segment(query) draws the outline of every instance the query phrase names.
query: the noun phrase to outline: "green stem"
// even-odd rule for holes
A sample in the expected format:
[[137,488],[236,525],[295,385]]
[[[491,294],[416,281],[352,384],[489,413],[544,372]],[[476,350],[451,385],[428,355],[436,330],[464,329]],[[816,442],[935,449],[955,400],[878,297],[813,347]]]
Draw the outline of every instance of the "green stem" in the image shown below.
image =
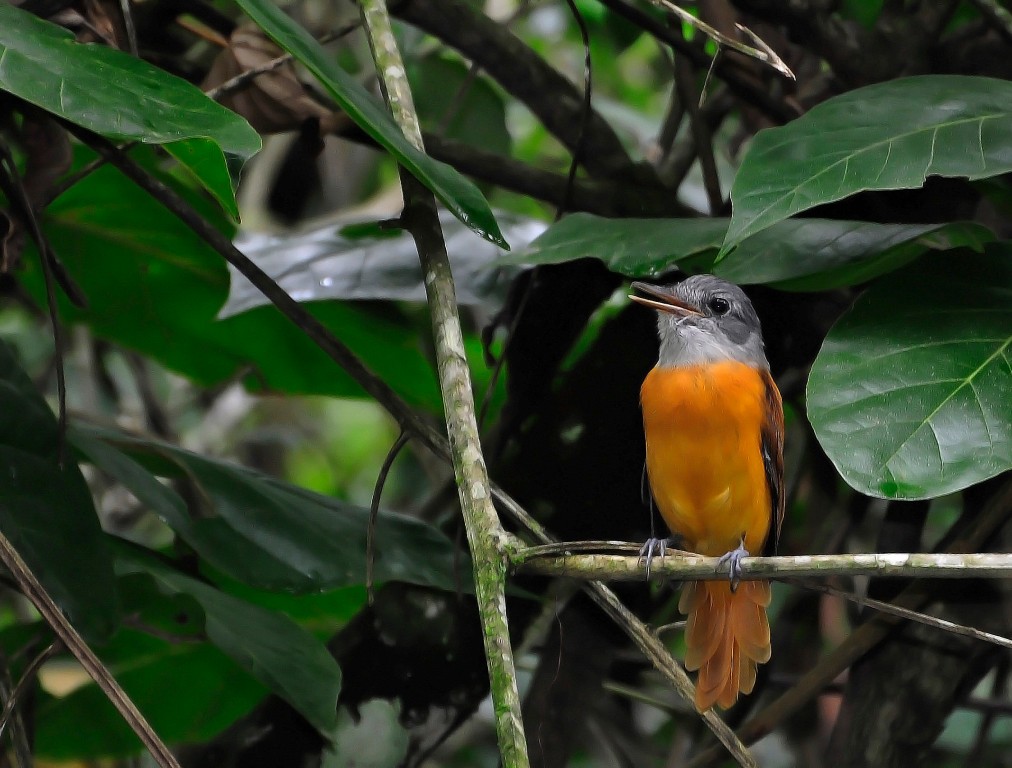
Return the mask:
[[[524,768],[529,764],[505,606],[505,587],[508,541],[492,503],[490,484],[481,449],[468,367],[457,308],[454,284],[433,196],[424,186],[402,169],[401,180],[405,203],[402,223],[416,241],[433,325],[441,390],[455,476],[474,567],[475,591],[481,621],[501,756],[504,766]],[[362,0],[361,10],[382,87],[393,117],[407,138],[420,150],[424,150],[421,132],[400,53],[395,40],[384,0]]]

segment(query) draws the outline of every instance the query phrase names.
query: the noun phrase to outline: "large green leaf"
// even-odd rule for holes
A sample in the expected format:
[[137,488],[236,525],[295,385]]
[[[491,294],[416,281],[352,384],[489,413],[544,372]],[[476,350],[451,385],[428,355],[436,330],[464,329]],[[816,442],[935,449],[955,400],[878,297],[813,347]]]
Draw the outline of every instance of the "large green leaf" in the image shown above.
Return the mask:
[[[133,630],[124,630],[117,634],[109,649],[102,649],[102,659],[162,739],[170,744],[201,742],[211,738],[251,709],[268,690],[214,645],[202,642],[160,640]],[[52,760],[85,760],[103,757],[124,757],[141,752],[141,745],[136,735],[97,685],[89,682],[60,699],[44,695],[35,710],[37,755]]]
[[832,329],[812,367],[808,388],[808,415],[820,443],[848,483],[864,493],[888,498],[919,499],[950,493],[1012,468],[1012,251],[1006,246],[981,255],[963,252],[930,257],[873,285]]
[[487,202],[477,187],[450,166],[435,160],[417,149],[408,141],[382,104],[370,94],[348,73],[344,71],[304,29],[288,16],[271,0],[237,0],[238,5],[280,46],[290,53],[313,73],[335,101],[359,127],[396,158],[399,163],[434,193],[449,210],[478,235],[504,248],[508,248]]
[[1012,171],[1012,83],[997,79],[948,75],[926,75],[885,82],[857,89],[823,102],[792,123],[757,133],[742,163],[731,190],[733,216],[721,250],[723,254],[749,236],[793,214],[867,190],[919,188],[930,175],[979,179]]
[[0,528],[76,628],[91,641],[103,641],[118,627],[120,610],[111,561],[88,488],[76,463],[59,457],[57,421],[18,363],[10,347],[0,340],[0,514]]
[[[367,510],[290,485],[239,466],[213,460],[170,446],[77,426],[70,435],[75,446],[98,467],[117,479],[160,516],[210,564],[243,583],[262,588],[304,593],[364,583]],[[415,519],[386,512],[378,518],[375,572],[377,581],[395,580],[454,589],[454,557],[452,543],[435,529]],[[179,495],[157,482],[151,473],[190,481],[201,508],[188,509]]]
[[0,88],[45,110],[110,138],[158,145],[189,140],[184,146],[170,148],[209,188],[233,216],[236,202],[228,180],[223,152],[245,160],[261,149],[260,137],[243,118],[215,102],[191,84],[126,53],[101,45],[78,45],[69,32],[8,4],[0,4]]
[[782,221],[744,241],[732,254],[715,265],[713,261],[728,225],[728,219],[608,219],[586,214],[574,214],[551,226],[527,248],[499,261],[511,263],[538,264],[558,263],[583,258],[598,258],[612,270],[630,277],[657,277],[676,268],[689,272],[709,271],[739,284],[763,283],[790,290],[820,290],[864,282],[879,274],[896,269],[930,249],[944,250],[964,245],[980,250],[994,235],[983,226],[966,223],[927,225],[887,225],[864,222],[812,219]]
[[341,685],[341,670],[324,644],[282,613],[265,609],[227,594],[207,584],[179,573],[136,549],[123,547],[119,552],[117,568],[123,573],[143,572],[150,576],[161,591],[170,596],[187,594],[199,603],[204,612],[204,628],[208,639],[249,674],[290,703],[315,727],[325,733],[337,725],[336,707]]
[[[229,273],[222,258],[173,216],[111,168],[101,168],[66,192],[47,209],[44,222],[52,246],[90,302],[87,309],[80,309],[59,298],[64,319],[86,323],[99,335],[140,351],[205,385],[217,385],[249,371],[246,382],[250,388],[292,393],[364,397],[359,386],[274,307],[264,307],[221,321],[215,319],[229,292]],[[410,403],[434,411],[442,408],[436,375],[414,327],[350,303],[324,302],[312,304],[309,310]],[[27,259],[20,278],[41,304],[45,294],[37,259]],[[230,225],[212,206],[180,188],[206,217],[228,233]],[[135,156],[151,168],[151,158],[142,152]]]

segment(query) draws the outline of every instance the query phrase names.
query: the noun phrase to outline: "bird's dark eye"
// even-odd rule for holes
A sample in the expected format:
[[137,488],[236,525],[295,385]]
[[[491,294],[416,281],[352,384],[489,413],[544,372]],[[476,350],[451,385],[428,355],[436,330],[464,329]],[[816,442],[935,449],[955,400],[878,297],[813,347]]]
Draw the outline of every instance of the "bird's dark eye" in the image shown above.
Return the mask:
[[730,309],[730,303],[725,298],[719,297],[714,297],[709,300],[708,305],[709,309],[716,315],[721,316],[726,314]]

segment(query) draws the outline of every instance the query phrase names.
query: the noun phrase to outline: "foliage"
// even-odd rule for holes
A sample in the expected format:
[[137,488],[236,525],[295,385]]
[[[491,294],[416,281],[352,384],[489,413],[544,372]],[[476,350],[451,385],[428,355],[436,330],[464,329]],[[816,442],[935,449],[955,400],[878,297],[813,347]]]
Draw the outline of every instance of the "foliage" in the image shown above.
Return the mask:
[[[376,528],[376,603],[366,601],[366,541],[373,481],[396,432],[386,421],[355,431],[347,400],[369,400],[362,379],[340,367],[225,263],[219,250],[96,155],[93,135],[125,143],[120,151],[253,258],[399,397],[429,419],[442,409],[416,269],[388,201],[366,199],[395,185],[397,163],[430,189],[456,220],[443,216],[466,322],[468,355],[479,397],[487,397],[487,458],[495,478],[562,538],[642,540],[649,523],[637,500],[642,451],[636,389],[654,354],[650,318],[622,298],[623,279],[712,272],[750,288],[788,411],[789,510],[781,552],[915,549],[954,537],[995,496],[1012,464],[1011,70],[1012,29],[985,4],[845,2],[831,15],[814,3],[719,2],[698,8],[715,26],[734,18],[760,32],[799,76],[788,83],[753,61],[724,51],[708,75],[714,45],[652,7],[618,1],[517,5],[499,22],[460,0],[416,0],[391,7],[425,133],[426,153],[408,143],[374,92],[367,48],[353,33],[334,44],[318,41],[347,22],[327,3],[281,7],[266,0],[194,5],[188,22],[165,0],[131,4],[132,34],[112,3],[40,18],[23,8],[0,4],[0,211],[3,285],[0,324],[0,530],[166,741],[192,749],[192,763],[304,757],[321,765],[417,765],[439,740],[416,725],[441,708],[454,728],[472,716],[488,687],[450,475],[413,442],[394,466]],[[615,751],[633,765],[664,765],[671,745],[693,740],[694,719],[640,666],[624,664],[612,631],[578,601],[560,610],[555,629],[533,621],[561,593],[523,582],[509,608],[515,629],[539,631],[524,717],[545,765],[606,764]],[[935,740],[947,715],[966,720],[966,693],[992,668],[1000,692],[1008,671],[981,647],[938,635],[936,652],[900,653],[899,672],[870,658],[849,677],[840,720],[773,722],[804,753],[835,727],[831,748],[863,765],[860,744],[879,738],[878,763],[1002,754],[1007,731]],[[61,760],[131,756],[140,744],[93,682],[60,696],[47,689],[22,702],[40,756]],[[821,664],[816,648],[839,641],[854,621],[839,611],[833,627],[815,627],[816,603],[779,587],[775,599],[774,676]],[[5,607],[0,642],[14,680],[52,635],[46,624]],[[971,601],[955,587],[937,598],[947,619],[992,629],[1006,607],[997,591]],[[287,51],[294,59],[239,87],[222,81],[211,59],[263,66]],[[283,162],[271,168],[275,137],[238,182],[266,116],[290,133]],[[670,622],[675,603],[641,588],[628,601],[654,623]],[[439,765],[478,764],[484,745],[464,740],[439,752]],[[927,726],[901,723],[882,734],[885,708],[917,705]],[[238,233],[293,208],[301,228]],[[45,320],[51,301],[65,334],[54,352]],[[874,680],[893,673],[915,682],[880,695]],[[762,679],[746,707],[777,693]],[[897,632],[885,645],[901,650],[917,639]],[[230,37],[245,13],[259,30]],[[201,93],[218,85],[233,112]],[[583,738],[592,722],[605,747]],[[67,403],[57,392],[66,366]],[[55,414],[70,406],[67,430]]]

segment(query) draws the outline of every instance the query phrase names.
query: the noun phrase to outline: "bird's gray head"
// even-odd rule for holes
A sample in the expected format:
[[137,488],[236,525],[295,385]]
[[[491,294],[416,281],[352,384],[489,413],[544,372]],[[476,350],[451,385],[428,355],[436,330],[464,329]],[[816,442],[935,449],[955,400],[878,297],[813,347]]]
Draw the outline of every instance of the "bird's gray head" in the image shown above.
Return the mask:
[[660,287],[634,281],[632,286],[639,295],[630,295],[634,301],[657,310],[660,345],[659,366],[674,367],[730,360],[741,362],[767,371],[769,367],[764,351],[760,322],[751,301],[738,286],[711,275],[695,275],[675,285]]

